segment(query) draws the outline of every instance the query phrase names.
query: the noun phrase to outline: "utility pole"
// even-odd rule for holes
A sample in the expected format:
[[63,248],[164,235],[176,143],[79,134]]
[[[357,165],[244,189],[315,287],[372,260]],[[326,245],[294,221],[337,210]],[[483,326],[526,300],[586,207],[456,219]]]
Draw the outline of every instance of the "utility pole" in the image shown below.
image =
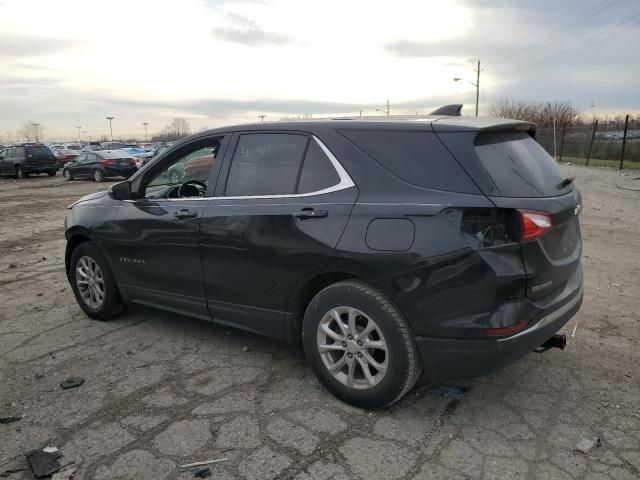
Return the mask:
[[31,125],[33,125],[35,132],[35,143],[39,143],[38,138],[39,128],[40,124],[38,123],[34,123]]
[[258,116],[261,120],[261,123],[263,123],[266,116],[267,115],[262,114]]
[[6,131],[7,139],[7,143],[11,143],[11,133],[10,131]]
[[74,127],[78,130],[78,142],[81,143],[81,128],[83,127],[79,126]]
[[116,117],[110,116],[109,116],[105,118],[108,120],[109,120],[110,130],[111,140],[113,143],[113,137],[112,124],[112,120]]
[[145,128],[145,143],[147,140],[147,126],[149,122],[143,122],[143,124]]
[[386,104],[386,109],[376,109],[376,111],[380,111],[385,113],[388,117],[390,114],[390,103],[388,98],[387,97]]
[[480,83],[480,70],[481,72],[480,65],[480,61],[478,58],[477,63],[477,70],[476,91],[476,100],[475,115],[477,118],[478,114],[479,97]]

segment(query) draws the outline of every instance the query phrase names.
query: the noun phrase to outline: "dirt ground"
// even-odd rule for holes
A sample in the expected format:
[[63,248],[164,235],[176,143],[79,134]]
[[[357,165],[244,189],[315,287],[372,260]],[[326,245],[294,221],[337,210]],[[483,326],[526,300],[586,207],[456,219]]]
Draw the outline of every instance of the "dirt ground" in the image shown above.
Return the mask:
[[[640,191],[617,189],[616,184],[640,189],[632,171],[621,177],[616,171],[563,166],[568,173],[576,176],[585,204],[581,219],[584,243],[585,296],[582,310],[563,330],[570,336],[567,349],[535,354],[491,376],[472,381],[461,400],[451,399],[424,381],[394,408],[376,412],[361,411],[340,403],[321,388],[296,347],[179,316],[136,307],[117,320],[103,323],[90,320],[78,308],[64,274],[63,222],[66,205],[83,195],[109,186],[86,181],[66,182],[61,178],[0,179],[0,417],[25,415],[20,421],[0,424],[0,473],[27,468],[23,452],[55,444],[80,479],[192,479],[194,473],[178,465],[221,457],[229,460],[210,466],[215,479],[446,479],[603,479],[630,480],[640,478],[640,295]],[[59,382],[74,375],[85,379],[79,388],[61,390]],[[574,447],[583,436],[597,443],[587,454],[577,452]],[[5,474],[11,479],[33,478],[28,470]]]

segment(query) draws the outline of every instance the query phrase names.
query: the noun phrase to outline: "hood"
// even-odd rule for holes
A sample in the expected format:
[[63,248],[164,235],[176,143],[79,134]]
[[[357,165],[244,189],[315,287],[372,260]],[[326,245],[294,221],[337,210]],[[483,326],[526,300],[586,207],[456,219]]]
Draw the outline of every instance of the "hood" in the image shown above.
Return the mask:
[[73,203],[67,206],[68,210],[69,209],[73,208],[77,204],[91,200],[93,200],[106,196],[108,193],[108,191],[100,191],[102,192],[97,192],[86,195],[82,197]]

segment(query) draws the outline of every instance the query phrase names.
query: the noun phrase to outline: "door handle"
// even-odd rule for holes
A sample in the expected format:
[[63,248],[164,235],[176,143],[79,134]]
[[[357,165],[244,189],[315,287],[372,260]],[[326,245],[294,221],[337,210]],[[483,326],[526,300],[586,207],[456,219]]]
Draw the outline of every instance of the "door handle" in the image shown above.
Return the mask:
[[328,211],[324,210],[316,210],[312,208],[305,208],[300,211],[293,213],[292,216],[299,219],[304,220],[308,220],[316,218],[324,218],[328,216]]
[[189,209],[183,209],[174,213],[174,217],[178,219],[194,218],[197,217],[197,213],[193,211],[187,210]]

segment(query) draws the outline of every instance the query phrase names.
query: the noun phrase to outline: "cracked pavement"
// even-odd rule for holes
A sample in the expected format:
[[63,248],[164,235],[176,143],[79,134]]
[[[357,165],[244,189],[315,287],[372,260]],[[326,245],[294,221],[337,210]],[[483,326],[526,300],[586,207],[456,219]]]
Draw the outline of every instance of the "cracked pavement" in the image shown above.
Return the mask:
[[[11,468],[27,468],[22,452],[49,444],[60,447],[63,463],[75,462],[77,479],[193,479],[193,471],[177,468],[182,464],[223,457],[230,460],[210,466],[215,479],[255,479],[290,478],[299,480],[380,479],[545,479],[630,480],[640,478],[640,303],[637,290],[640,267],[640,192],[617,189],[614,184],[640,185],[615,171],[562,166],[576,176],[586,205],[581,219],[584,243],[585,295],[582,311],[563,329],[570,336],[567,350],[528,355],[525,359],[490,376],[469,381],[462,400],[447,399],[423,379],[397,406],[373,413],[344,405],[322,389],[305,362],[300,348],[205,322],[140,307],[130,307],[121,318],[106,323],[89,320],[77,306],[64,274],[63,222],[65,206],[82,195],[109,187],[84,181],[65,183],[60,176],[22,180],[0,179],[0,411],[25,416],[20,421],[0,425],[0,473]],[[575,451],[575,445],[582,436],[601,443],[585,454]],[[62,390],[58,383],[71,376],[82,376],[86,382],[78,388]],[[8,475],[10,479],[33,478],[28,470]]]

